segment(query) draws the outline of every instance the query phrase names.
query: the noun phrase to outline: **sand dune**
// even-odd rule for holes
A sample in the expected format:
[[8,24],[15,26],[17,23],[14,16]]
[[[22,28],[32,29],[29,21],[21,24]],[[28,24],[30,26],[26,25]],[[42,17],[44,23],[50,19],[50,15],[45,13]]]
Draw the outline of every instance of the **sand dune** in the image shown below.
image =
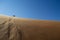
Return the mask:
[[0,16],[0,40],[60,40],[60,22],[55,21],[41,20],[35,20],[29,19],[19,18],[6,16]]

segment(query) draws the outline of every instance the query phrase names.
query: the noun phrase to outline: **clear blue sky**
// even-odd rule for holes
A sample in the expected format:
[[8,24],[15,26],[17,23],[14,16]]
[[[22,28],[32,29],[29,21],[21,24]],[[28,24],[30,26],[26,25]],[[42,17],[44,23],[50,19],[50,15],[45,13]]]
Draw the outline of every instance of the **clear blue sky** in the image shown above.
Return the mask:
[[11,16],[15,13],[15,14],[17,17],[26,18],[38,19],[47,20],[60,20],[60,0],[0,0],[0,14],[3,14]]

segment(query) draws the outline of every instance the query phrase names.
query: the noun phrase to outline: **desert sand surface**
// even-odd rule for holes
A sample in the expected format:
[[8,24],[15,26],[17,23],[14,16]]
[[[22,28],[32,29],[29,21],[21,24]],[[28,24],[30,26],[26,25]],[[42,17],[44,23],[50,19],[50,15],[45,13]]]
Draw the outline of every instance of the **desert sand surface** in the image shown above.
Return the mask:
[[0,40],[60,40],[60,22],[55,21],[41,20],[35,20],[29,19],[19,18],[7,16],[1,16],[0,14]]

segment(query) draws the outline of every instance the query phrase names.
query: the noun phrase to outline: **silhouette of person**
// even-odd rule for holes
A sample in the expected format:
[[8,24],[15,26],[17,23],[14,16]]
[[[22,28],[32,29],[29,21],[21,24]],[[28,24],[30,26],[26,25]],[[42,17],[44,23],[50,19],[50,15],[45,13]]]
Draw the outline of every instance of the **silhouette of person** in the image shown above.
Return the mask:
[[15,17],[15,15],[12,16]]

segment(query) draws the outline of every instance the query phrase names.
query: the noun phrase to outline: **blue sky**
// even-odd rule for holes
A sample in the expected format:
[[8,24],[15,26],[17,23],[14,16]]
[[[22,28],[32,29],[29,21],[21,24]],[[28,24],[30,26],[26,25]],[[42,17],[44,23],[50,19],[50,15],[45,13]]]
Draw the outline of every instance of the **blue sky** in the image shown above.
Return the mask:
[[17,17],[26,18],[38,19],[45,20],[60,20],[60,0],[0,0],[0,14],[2,14],[6,15],[11,16],[15,14]]

